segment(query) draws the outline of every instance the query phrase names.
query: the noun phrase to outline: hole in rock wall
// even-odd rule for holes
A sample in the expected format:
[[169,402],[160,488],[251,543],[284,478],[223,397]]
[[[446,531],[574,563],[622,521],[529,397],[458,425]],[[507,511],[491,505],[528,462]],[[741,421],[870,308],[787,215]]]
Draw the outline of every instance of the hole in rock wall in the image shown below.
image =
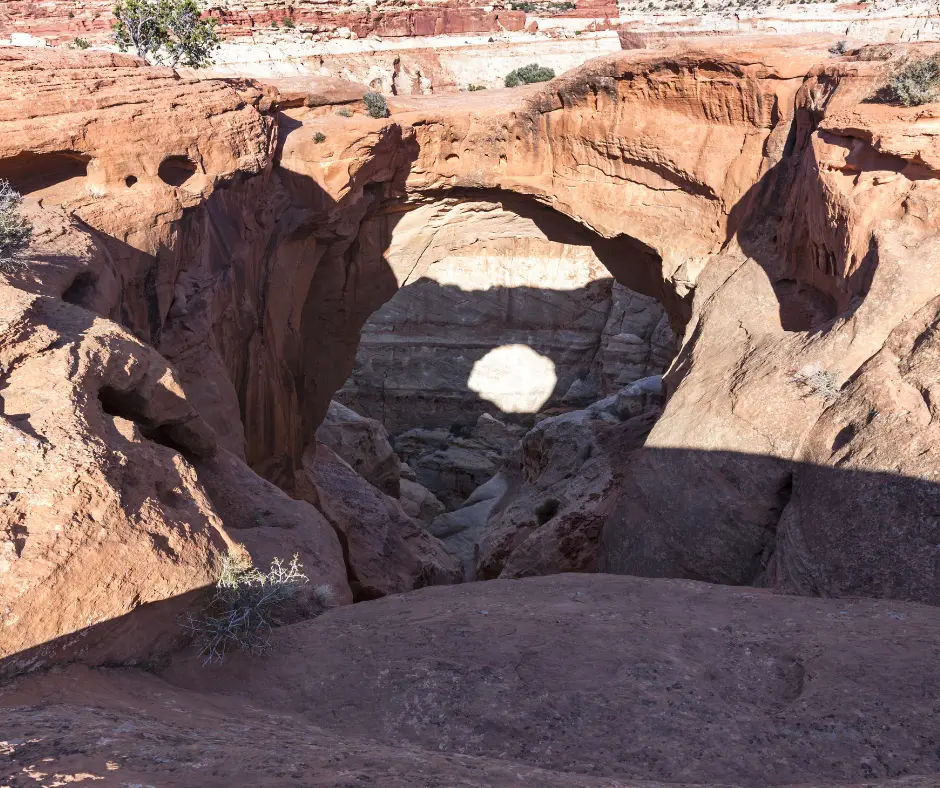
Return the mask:
[[158,177],[165,183],[171,186],[178,187],[184,185],[197,171],[197,166],[191,159],[185,156],[170,156],[163,160],[158,169]]
[[94,295],[97,282],[97,276],[91,272],[86,271],[76,275],[72,282],[62,295],[62,299],[66,302],[85,307],[89,306]]
[[[527,431],[547,415],[579,410],[616,395],[635,381],[662,375],[675,355],[678,341],[660,297],[663,291],[661,261],[655,251],[628,236],[606,240],[566,217],[527,198],[504,194],[474,193],[375,218],[359,236],[343,271],[353,271],[361,287],[382,287],[382,304],[365,321],[357,341],[348,341],[350,375],[332,397],[342,405],[383,423],[402,462],[449,508],[457,507],[507,461]],[[313,286],[334,310],[342,287],[351,287],[350,277],[336,275],[331,286],[328,264],[321,263]],[[334,329],[338,319],[322,312],[317,319],[327,332]],[[318,350],[337,355],[340,341]]]
[[125,178],[125,185],[129,188],[133,186],[137,183],[138,179],[134,175],[130,175]]
[[134,422],[138,427],[142,436],[150,440],[187,456],[191,456],[191,452],[172,437],[170,433],[171,427],[154,425],[142,416],[146,404],[142,401],[142,395],[136,391],[125,392],[106,386],[100,389],[98,395],[102,410],[105,414]]
[[92,157],[72,151],[41,153],[28,152],[0,160],[0,178],[9,181],[15,190],[24,195],[42,191],[77,178],[84,178],[87,174],[88,165]]

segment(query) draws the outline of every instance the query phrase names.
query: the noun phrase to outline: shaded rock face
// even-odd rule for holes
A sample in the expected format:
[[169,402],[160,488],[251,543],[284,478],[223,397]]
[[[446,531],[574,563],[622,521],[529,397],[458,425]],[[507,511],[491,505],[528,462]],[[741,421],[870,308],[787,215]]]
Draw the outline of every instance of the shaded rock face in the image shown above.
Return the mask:
[[677,784],[751,786],[863,786],[903,774],[935,776],[940,772],[936,703],[940,613],[935,608],[893,601],[811,599],[684,581],[592,575],[568,575],[430,589],[333,611],[317,619],[278,630],[274,655],[264,663],[237,656],[219,670],[205,672],[196,660],[176,664],[162,675],[193,692],[219,693],[366,741],[517,763],[570,774],[582,785],[598,779]]
[[141,671],[69,667],[60,672],[22,678],[0,691],[0,716],[10,740],[6,757],[15,776],[35,762],[57,775],[101,774],[101,785],[229,786],[336,785],[415,786],[591,788],[753,788],[933,788],[937,779],[936,654],[940,624],[936,608],[886,601],[808,599],[683,581],[603,576],[572,575],[431,589],[330,611],[318,619],[279,629],[270,658],[237,657],[208,671],[195,660],[178,662],[158,675]]
[[373,486],[393,497],[398,497],[401,477],[401,463],[390,444],[388,434],[383,425],[372,419],[365,418],[335,401],[330,404],[323,422],[316,431],[316,440],[325,444]]
[[407,515],[397,500],[384,494],[367,482],[325,445],[310,446],[304,458],[304,477],[297,482],[297,488],[327,519],[339,535],[347,565],[351,589],[355,600],[372,599],[437,583],[455,582],[458,578],[456,563],[438,541]]
[[[639,295],[614,282],[583,229],[547,211],[507,197],[495,202],[447,200],[416,209],[403,218],[395,217],[387,257],[401,289],[366,321],[351,375],[337,395],[341,401],[382,422],[395,435],[414,428],[446,428],[473,425],[483,412],[502,417],[509,413],[532,413],[558,403],[577,381],[581,402],[591,402],[641,377],[664,372],[674,353],[675,343],[665,314],[655,299]],[[518,352],[520,346],[535,353]]]

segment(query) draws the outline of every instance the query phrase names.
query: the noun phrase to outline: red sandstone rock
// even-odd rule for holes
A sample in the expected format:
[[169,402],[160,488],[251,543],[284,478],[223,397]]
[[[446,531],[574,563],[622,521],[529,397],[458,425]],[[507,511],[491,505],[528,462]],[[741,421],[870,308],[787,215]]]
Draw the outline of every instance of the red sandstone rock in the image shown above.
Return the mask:
[[[385,256],[397,226],[393,214],[455,189],[510,191],[541,202],[593,229],[595,248],[627,251],[606,255],[613,274],[630,287],[661,298],[676,328],[686,327],[683,349],[667,381],[670,398],[643,450],[622,468],[624,494],[604,533],[601,567],[618,572],[675,575],[735,583],[775,583],[789,590],[898,596],[936,602],[936,565],[931,552],[932,448],[931,370],[936,239],[935,106],[907,110],[861,102],[881,80],[879,63],[828,60],[814,42],[784,53],[744,41],[733,56],[715,47],[690,52],[632,53],[597,61],[546,86],[429,100],[396,99],[391,119],[344,118],[307,105],[278,111],[275,91],[246,82],[188,80],[123,55],[0,51],[0,173],[24,191],[38,234],[27,271],[3,284],[8,315],[2,331],[7,511],[3,604],[18,616],[4,632],[7,655],[79,631],[85,661],[142,660],[171,646],[175,612],[190,603],[183,595],[209,584],[220,552],[232,547],[225,512],[200,483],[198,466],[218,445],[289,492],[329,399],[349,373],[362,322],[399,284]],[[368,506],[402,524],[401,561],[381,562],[387,523],[375,528],[361,557],[382,594],[452,574],[435,542],[412,536],[417,525],[379,497]],[[328,577],[340,576],[335,542],[277,494],[288,522],[305,522]],[[858,535],[841,529],[834,491],[861,485],[873,514],[857,518]],[[330,481],[321,494],[336,523],[356,521],[355,501],[330,500]],[[349,491],[366,484],[330,460]],[[242,465],[218,489],[245,479]],[[48,661],[72,657],[63,646]]]
[[370,599],[411,590],[432,584],[456,582],[459,578],[456,564],[439,542],[404,512],[397,500],[384,494],[367,482],[325,445],[316,442],[304,454],[304,477],[297,482],[298,491],[323,514],[340,536],[355,600]]
[[940,730],[935,708],[940,610],[892,601],[810,599],[775,595],[765,590],[724,588],[701,583],[593,575],[564,576],[441,587],[334,610],[317,619],[278,630],[273,655],[265,660],[236,656],[218,670],[205,671],[196,658],[170,668],[163,676],[193,693],[210,692],[297,717],[334,733],[380,744],[509,761],[589,779],[730,785],[864,786],[897,774],[940,775],[940,754],[932,744]]

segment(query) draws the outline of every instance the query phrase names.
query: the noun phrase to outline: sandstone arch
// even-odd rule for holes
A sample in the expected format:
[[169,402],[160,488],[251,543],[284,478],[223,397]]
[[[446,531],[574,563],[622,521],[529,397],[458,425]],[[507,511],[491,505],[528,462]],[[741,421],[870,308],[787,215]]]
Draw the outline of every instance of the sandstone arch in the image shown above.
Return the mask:
[[[7,108],[0,143],[0,160],[35,151],[73,151],[96,160],[104,198],[88,194],[78,185],[54,203],[28,205],[41,228],[29,270],[3,284],[9,314],[2,342],[8,483],[19,496],[5,514],[17,528],[2,591],[15,612],[49,603],[22,527],[55,541],[47,515],[51,499],[62,522],[83,522],[75,537],[91,556],[92,519],[82,499],[65,494],[77,486],[29,472],[46,450],[40,439],[54,433],[64,457],[81,457],[107,494],[105,534],[129,535],[131,518],[93,446],[107,446],[111,428],[122,430],[133,469],[163,449],[206,529],[179,566],[196,570],[165,585],[182,596],[204,584],[233,527],[245,543],[295,544],[303,522],[323,561],[317,569],[351,599],[339,538],[312,508],[261,482],[246,465],[290,491],[319,418],[316,403],[326,403],[346,375],[330,380],[311,362],[334,337],[333,355],[351,359],[355,325],[373,310],[375,297],[398,285],[392,272],[368,268],[388,248],[387,216],[465,192],[517,194],[567,216],[603,239],[635,238],[661,260],[662,300],[686,327],[683,348],[669,377],[670,399],[639,460],[625,465],[621,504],[605,528],[603,566],[613,571],[768,584],[808,593],[857,593],[936,601],[935,567],[914,551],[933,526],[927,498],[910,503],[899,479],[931,479],[938,395],[929,354],[937,315],[936,147],[928,125],[907,110],[859,103],[877,77],[872,63],[825,61],[810,47],[781,55],[743,45],[739,52],[634,53],[603,59],[544,87],[514,93],[502,107],[485,98],[460,96],[459,105],[400,98],[390,120],[344,119],[316,107],[285,107],[273,90],[256,84],[180,79],[119,54],[5,52],[1,71]],[[151,419],[159,427],[211,427],[220,452],[199,468],[166,447],[153,448],[130,421],[92,408],[110,372],[132,367],[130,359],[147,359],[175,399]],[[823,484],[799,463],[871,473],[861,540],[835,525],[839,510],[828,505],[817,522],[808,517],[828,488],[853,496],[849,473]],[[780,282],[810,286],[835,302],[795,328],[781,321]],[[205,171],[198,190],[176,189],[159,182],[159,161],[187,150]],[[230,489],[249,487],[250,479],[279,521],[256,523],[219,503]],[[885,571],[859,578],[864,553],[885,542],[884,519],[899,523]],[[167,530],[174,498],[145,475],[155,534]],[[808,391],[794,374],[816,364],[835,378],[834,399]],[[164,619],[121,657],[141,658],[166,645],[172,626]],[[80,599],[57,624],[60,634],[74,632],[98,608]],[[40,71],[62,98],[37,110],[28,91]],[[63,97],[79,84],[102,99],[102,110],[77,108]],[[68,551],[50,551],[53,561],[93,583],[96,577]],[[342,324],[312,318],[310,305],[330,294]],[[83,654],[89,662],[108,658],[108,623]],[[109,622],[136,608],[140,599],[131,591],[106,610]],[[30,644],[22,618],[5,643],[15,650]],[[137,559],[126,567],[131,590],[152,567]],[[25,404],[30,391],[49,406],[34,414]],[[145,88],[151,99],[143,113],[134,95]],[[326,130],[326,144],[312,143],[313,127]],[[123,185],[129,171],[142,174],[132,189]],[[128,544],[109,535],[117,556]],[[36,57],[41,68],[17,67]],[[821,586],[818,576],[843,578]]]

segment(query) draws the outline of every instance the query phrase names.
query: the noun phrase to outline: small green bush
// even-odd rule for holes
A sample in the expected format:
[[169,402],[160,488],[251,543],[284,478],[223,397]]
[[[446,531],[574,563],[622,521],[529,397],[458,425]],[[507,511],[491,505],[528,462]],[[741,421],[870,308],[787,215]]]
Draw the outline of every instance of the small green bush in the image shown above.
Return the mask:
[[506,75],[504,81],[505,87],[515,87],[524,84],[528,84],[547,81],[555,78],[555,73],[553,69],[541,66],[536,63],[533,63],[515,70]]
[[468,85],[468,91],[473,92],[487,89],[484,87],[486,86],[473,84],[472,83]]
[[295,24],[292,19],[286,17],[283,21],[283,27],[289,29],[295,29]]
[[353,113],[349,108],[343,107],[336,112],[337,115],[347,118],[352,117]]
[[[230,555],[223,559],[214,595],[200,617],[189,615],[184,625],[191,633],[204,658],[204,664],[223,661],[226,655],[235,649],[257,654],[267,653],[270,649],[270,634],[273,628],[281,623],[279,616],[296,600],[301,588],[309,582],[295,554],[289,565],[276,558],[272,561],[269,572],[265,574],[253,567],[249,559]],[[314,593],[320,607],[325,608],[329,601],[329,587],[318,587]]]
[[326,136],[322,131],[318,131],[313,134],[313,141],[318,144],[322,143],[326,141]]
[[389,116],[389,112],[386,100],[382,95],[376,92],[368,92],[364,94],[363,98],[368,114],[374,118],[385,118]]
[[29,244],[32,236],[33,228],[31,222],[19,213],[23,198],[17,191],[12,188],[8,181],[0,179],[0,271],[7,273],[13,273],[21,269],[22,265],[19,259],[19,255]]
[[87,39],[76,37],[74,40],[74,45],[78,48],[83,50],[90,48],[91,44]]
[[276,20],[272,20],[270,27],[275,29],[279,28],[279,24]]
[[886,84],[876,94],[877,99],[890,102],[896,102],[908,107],[926,104],[937,100],[940,87],[940,54],[927,58],[902,60],[890,73]]

